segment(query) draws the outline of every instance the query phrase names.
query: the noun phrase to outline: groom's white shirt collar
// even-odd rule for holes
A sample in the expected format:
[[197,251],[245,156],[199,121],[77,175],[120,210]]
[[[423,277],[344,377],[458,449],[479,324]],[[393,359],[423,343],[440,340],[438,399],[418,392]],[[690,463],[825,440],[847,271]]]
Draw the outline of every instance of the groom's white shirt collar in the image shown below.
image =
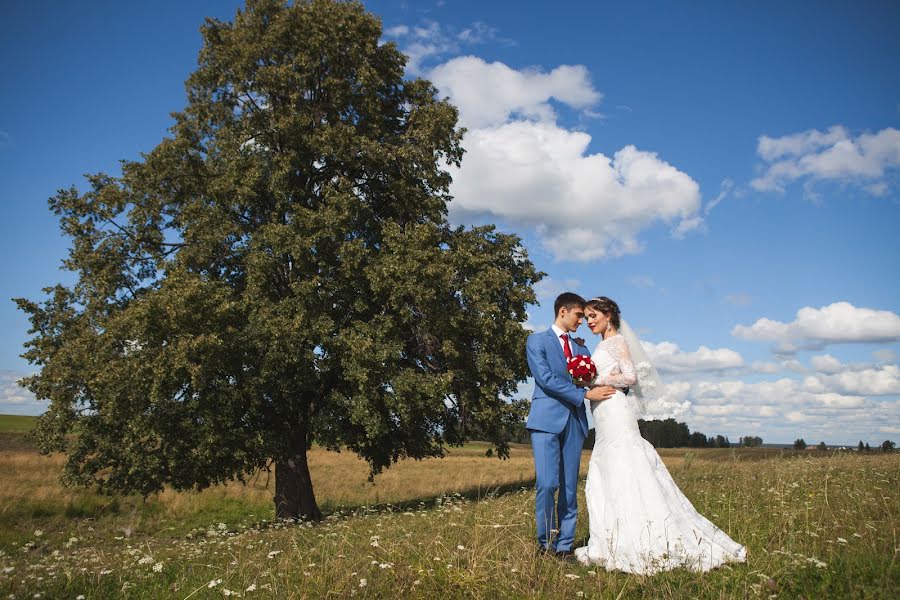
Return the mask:
[[561,350],[562,348],[565,355],[564,343],[567,343],[560,337],[564,334],[568,335],[570,340],[570,345],[569,347],[571,351],[574,348],[571,344],[571,334],[563,330],[554,324],[550,325],[552,330],[555,334],[560,344]]

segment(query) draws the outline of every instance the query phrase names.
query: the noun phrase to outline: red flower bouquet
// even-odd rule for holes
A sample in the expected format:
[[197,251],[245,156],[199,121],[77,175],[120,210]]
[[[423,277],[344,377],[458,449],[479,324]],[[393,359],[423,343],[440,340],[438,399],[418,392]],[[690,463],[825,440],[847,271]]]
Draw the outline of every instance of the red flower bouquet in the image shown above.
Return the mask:
[[567,360],[567,369],[576,385],[581,385],[586,386],[597,376],[597,368],[589,356],[585,355],[577,355]]

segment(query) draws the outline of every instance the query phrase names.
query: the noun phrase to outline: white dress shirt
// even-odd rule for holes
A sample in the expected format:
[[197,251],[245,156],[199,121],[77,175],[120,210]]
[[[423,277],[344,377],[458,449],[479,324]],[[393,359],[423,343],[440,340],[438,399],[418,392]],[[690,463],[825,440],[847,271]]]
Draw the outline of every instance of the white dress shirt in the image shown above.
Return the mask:
[[571,352],[570,355],[574,357],[574,351],[572,351],[571,338],[571,334],[561,329],[554,324],[551,327],[558,339],[562,350],[565,356],[566,354],[565,347],[566,341],[559,336],[566,334],[569,338],[569,348]]

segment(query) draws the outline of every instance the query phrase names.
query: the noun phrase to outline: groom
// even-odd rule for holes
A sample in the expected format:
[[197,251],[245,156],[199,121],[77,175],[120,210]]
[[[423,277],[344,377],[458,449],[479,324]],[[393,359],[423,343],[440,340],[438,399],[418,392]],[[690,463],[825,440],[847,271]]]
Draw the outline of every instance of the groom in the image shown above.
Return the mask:
[[[570,336],[581,324],[584,317],[585,300],[577,294],[567,292],[560,295],[554,303],[555,322],[548,331],[530,334],[526,347],[528,364],[535,381],[535,388],[526,425],[530,433],[536,472],[536,517],[538,545],[541,551],[550,552],[561,558],[572,558],[577,515],[576,489],[583,443],[589,430],[584,400],[601,401],[613,396],[614,389],[607,386],[597,387],[587,391],[574,385],[567,369],[567,359],[574,356],[591,354],[581,341]],[[558,489],[557,512],[554,516],[554,497]],[[556,539],[551,538],[553,529],[559,530]]]

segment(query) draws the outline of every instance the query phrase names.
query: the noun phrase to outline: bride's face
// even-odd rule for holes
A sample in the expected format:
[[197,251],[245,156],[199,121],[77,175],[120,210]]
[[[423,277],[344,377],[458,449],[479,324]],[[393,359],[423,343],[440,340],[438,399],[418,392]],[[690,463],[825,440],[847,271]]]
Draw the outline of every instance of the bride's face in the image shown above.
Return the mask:
[[585,316],[587,320],[587,324],[592,333],[598,335],[602,335],[607,329],[609,322],[607,315],[592,308],[587,308],[585,312]]

